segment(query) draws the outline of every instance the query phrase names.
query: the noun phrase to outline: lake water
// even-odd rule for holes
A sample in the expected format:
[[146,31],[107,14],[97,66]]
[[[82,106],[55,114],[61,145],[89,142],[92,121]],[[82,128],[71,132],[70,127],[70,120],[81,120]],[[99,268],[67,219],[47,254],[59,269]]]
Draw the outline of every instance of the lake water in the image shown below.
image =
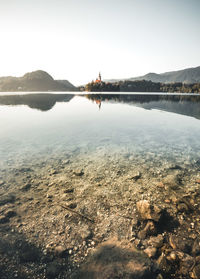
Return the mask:
[[[0,93],[0,277],[4,279],[9,278],[25,278],[29,279],[44,278],[88,278],[92,268],[95,273],[96,263],[89,268],[84,277],[73,277],[92,250],[99,247],[101,256],[97,253],[97,258],[103,259],[107,250],[101,247],[108,240],[108,247],[117,247],[113,257],[106,257],[113,260],[119,259],[124,264],[124,253],[127,248],[128,267],[135,266],[131,261],[129,248],[132,244],[142,251],[148,247],[149,236],[157,236],[162,238],[161,248],[157,248],[155,258],[151,258],[151,266],[157,266],[157,258],[170,252],[168,240],[172,232],[182,243],[183,239],[190,247],[189,251],[193,251],[193,241],[199,237],[200,228],[199,215],[200,193],[199,189],[200,179],[200,95],[123,93],[78,95],[58,93],[34,94]],[[146,219],[140,222],[137,203],[145,201],[152,205],[149,209],[154,211],[154,207],[162,209],[160,218],[147,223]],[[166,269],[161,267],[161,272],[165,278],[180,278],[179,267],[174,270],[170,261]],[[189,274],[191,268],[189,264],[187,269],[184,274]],[[126,245],[113,239],[128,241]],[[150,224],[149,231],[144,230]],[[146,262],[146,254],[142,256]],[[108,272],[112,266],[108,264]],[[170,272],[165,274],[169,267]],[[119,252],[121,246],[123,253]],[[189,260],[193,266],[193,261]]]
[[95,157],[95,152],[100,154],[124,156],[128,159],[139,156],[141,163],[146,160],[157,163],[162,163],[168,161],[178,164],[193,164],[200,159],[200,96],[170,95],[133,94],[129,95],[123,94],[77,96],[70,94],[33,94],[13,95],[9,94],[0,96],[0,152],[1,168],[11,168],[20,165],[30,165],[39,160],[47,160],[51,158],[64,158],[69,152],[71,156],[78,153],[83,154],[92,153]]

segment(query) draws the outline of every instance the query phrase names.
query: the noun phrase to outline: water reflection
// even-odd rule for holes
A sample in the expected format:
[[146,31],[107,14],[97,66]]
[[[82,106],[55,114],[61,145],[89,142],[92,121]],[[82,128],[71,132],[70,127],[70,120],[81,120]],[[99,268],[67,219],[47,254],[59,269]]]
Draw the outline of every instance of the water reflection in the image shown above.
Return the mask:
[[54,105],[58,102],[68,102],[75,96],[72,94],[28,94],[26,95],[12,95],[0,96],[0,105],[13,105],[11,106],[20,105],[26,105],[31,108],[33,109],[37,109],[43,111],[47,111],[53,108]]
[[199,154],[200,147],[199,143],[200,131],[199,118],[200,120],[200,96],[173,95],[121,94],[96,94],[79,96],[71,94],[27,94],[21,95],[14,95],[0,96],[0,163],[6,167],[9,164],[14,165],[25,160],[32,163],[34,158],[38,163],[39,157],[48,159],[54,156],[61,157],[70,152],[74,156],[77,152],[88,155],[93,153],[98,154],[104,157],[113,153],[126,158],[139,156],[142,160],[146,160],[152,156],[151,161],[155,161],[156,155],[159,161],[164,159],[181,162],[199,160],[200,152]]
[[93,101],[101,108],[102,103],[108,102],[123,103],[140,107],[149,110],[153,109],[157,109],[169,112],[190,116],[195,118],[200,119],[200,96],[194,95],[189,96],[187,95],[163,95],[165,94],[160,95],[134,94],[135,95],[119,94],[114,95],[106,94],[92,94],[84,96]]
[[[195,118],[200,119],[200,96],[194,95],[189,96],[184,94],[180,95],[164,94],[159,95],[143,94],[135,94],[131,95],[127,94],[92,94],[88,95],[84,95],[87,99],[92,100],[98,107],[100,111],[102,105],[106,103],[122,103],[144,108],[144,109],[148,110],[157,109],[164,111],[190,116]],[[68,102],[74,98],[75,94],[54,94],[46,93],[44,94],[34,94],[16,95],[12,95],[0,96],[0,105],[12,106],[21,105],[26,105],[33,109],[37,109],[43,111],[47,111],[53,108],[57,102]]]

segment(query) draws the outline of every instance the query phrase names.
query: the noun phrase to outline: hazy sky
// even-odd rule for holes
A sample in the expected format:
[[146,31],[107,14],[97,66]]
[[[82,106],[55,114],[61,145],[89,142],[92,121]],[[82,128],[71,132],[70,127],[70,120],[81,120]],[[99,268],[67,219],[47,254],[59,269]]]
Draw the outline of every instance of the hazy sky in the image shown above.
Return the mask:
[[67,79],[76,85],[82,84],[96,78],[100,70],[103,78],[127,78],[142,75],[148,72],[162,72],[181,69],[200,65],[200,0],[68,0],[0,0],[0,76],[14,75],[20,76],[27,72],[39,69],[45,70],[55,78]]

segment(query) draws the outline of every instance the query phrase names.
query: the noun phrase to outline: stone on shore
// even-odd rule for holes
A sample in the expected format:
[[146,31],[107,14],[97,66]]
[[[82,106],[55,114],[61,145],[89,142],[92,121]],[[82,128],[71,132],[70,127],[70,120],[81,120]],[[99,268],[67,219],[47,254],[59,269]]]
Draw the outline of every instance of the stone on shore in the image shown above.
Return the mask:
[[159,221],[161,216],[161,212],[162,212],[160,208],[155,205],[151,205],[148,200],[140,200],[142,201],[138,201],[136,205],[137,206],[137,210],[139,214],[141,219],[144,220],[152,220],[157,222]]

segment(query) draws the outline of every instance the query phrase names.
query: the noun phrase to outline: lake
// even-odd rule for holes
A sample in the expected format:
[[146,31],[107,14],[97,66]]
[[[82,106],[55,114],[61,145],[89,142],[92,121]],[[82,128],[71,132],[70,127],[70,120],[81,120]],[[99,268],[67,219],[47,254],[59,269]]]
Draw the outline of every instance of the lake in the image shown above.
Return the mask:
[[[53,278],[65,278],[73,273],[86,258],[90,250],[102,242],[115,236],[119,239],[128,239],[133,242],[137,240],[140,227],[133,229],[133,219],[137,219],[136,203],[143,199],[163,208],[168,212],[166,220],[176,219],[179,224],[178,228],[170,222],[170,229],[157,221],[160,227],[159,231],[166,235],[172,232],[181,237],[191,238],[199,233],[199,224],[195,224],[197,216],[187,215],[192,207],[198,216],[198,192],[200,180],[200,96],[183,94],[101,93],[75,95],[71,93],[27,93],[22,94],[12,93],[0,93],[0,201],[2,218],[1,237],[7,242],[9,238],[22,243],[18,248],[13,247],[13,257],[16,252],[31,258],[35,265],[35,269],[21,262],[19,273],[24,272],[35,278],[46,278],[47,266],[43,268],[44,257],[48,257],[48,263],[67,251],[70,261],[64,257],[59,258],[58,262],[66,265],[65,271],[59,267]],[[31,244],[37,251],[30,249],[31,256],[26,254],[27,249],[20,248]],[[18,259],[12,263],[11,276],[18,267]],[[35,253],[40,259],[38,263],[30,257]],[[185,196],[190,197],[194,201],[179,199]],[[181,220],[187,220],[183,230]],[[144,250],[146,243],[138,245]],[[191,222],[196,228],[191,228]],[[141,221],[139,226],[144,226]],[[9,271],[5,268],[5,274]]]
[[39,159],[44,160],[55,156],[64,158],[64,153],[70,152],[92,153],[98,152],[115,154],[129,157],[140,156],[145,160],[154,159],[162,164],[164,160],[172,161],[176,164],[192,164],[200,158],[200,127],[199,123],[200,115],[200,96],[168,95],[133,94],[76,96],[69,94],[26,94],[10,96],[0,96],[0,150],[1,166],[8,167],[15,167],[19,164],[33,164],[33,160]]

